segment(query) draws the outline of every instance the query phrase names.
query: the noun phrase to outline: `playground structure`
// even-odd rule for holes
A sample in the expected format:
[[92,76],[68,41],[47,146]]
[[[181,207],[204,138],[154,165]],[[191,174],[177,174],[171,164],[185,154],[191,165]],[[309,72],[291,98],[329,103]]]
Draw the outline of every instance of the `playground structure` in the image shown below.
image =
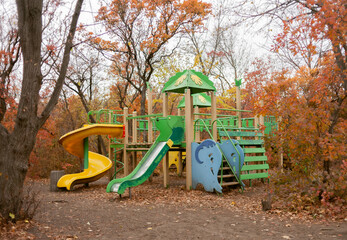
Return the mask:
[[[246,180],[259,179],[268,178],[268,166],[264,148],[263,133],[259,129],[260,124],[267,126],[265,132],[275,125],[274,119],[261,116],[241,119],[241,113],[246,110],[241,110],[240,91],[240,85],[237,86],[237,109],[217,109],[216,102],[215,88],[210,80],[201,73],[190,70],[186,70],[175,75],[166,83],[163,92],[163,112],[159,114],[152,114],[152,94],[150,88],[148,92],[148,114],[143,116],[137,116],[136,111],[129,115],[127,107],[122,110],[107,110],[91,111],[88,115],[93,115],[99,124],[88,126],[96,126],[94,131],[87,131],[83,128],[78,131],[85,132],[84,135],[79,135],[74,131],[63,136],[60,141],[69,152],[84,158],[85,163],[90,159],[90,165],[94,165],[91,160],[95,156],[86,150],[87,146],[87,137],[92,134],[102,134],[111,135],[109,146],[109,158],[114,160],[114,180],[111,180],[107,187],[107,192],[116,192],[121,194],[128,188],[139,185],[149,178],[162,159],[163,161],[162,167],[164,187],[169,187],[169,168],[173,163],[176,167],[178,174],[182,175],[185,164],[186,189],[191,190],[200,182],[207,191],[221,191],[223,187],[238,185],[242,188],[246,185],[241,180]],[[58,187],[64,187],[69,190],[71,185],[93,181],[104,175],[110,169],[112,164],[105,164],[101,167],[96,167],[101,171],[91,170],[92,174],[86,170],[82,173],[66,175],[59,180]],[[179,105],[178,116],[168,116],[168,96],[169,92],[184,93],[184,97]],[[116,174],[123,169],[117,169],[117,162],[116,154],[122,152],[122,162],[125,178],[116,178]],[[210,107],[210,113],[199,113],[199,107]],[[141,161],[137,164],[137,156],[139,152],[146,152]],[[217,111],[223,111],[236,112],[236,115],[222,114],[217,114]],[[99,125],[111,126],[100,131]],[[108,162],[97,156],[99,162]],[[122,140],[119,129],[122,129],[123,136]],[[184,116],[180,115],[184,107]],[[210,92],[209,96],[203,92]],[[201,143],[202,138],[207,139]],[[78,150],[73,149],[78,145]],[[74,140],[68,140],[69,136]]]

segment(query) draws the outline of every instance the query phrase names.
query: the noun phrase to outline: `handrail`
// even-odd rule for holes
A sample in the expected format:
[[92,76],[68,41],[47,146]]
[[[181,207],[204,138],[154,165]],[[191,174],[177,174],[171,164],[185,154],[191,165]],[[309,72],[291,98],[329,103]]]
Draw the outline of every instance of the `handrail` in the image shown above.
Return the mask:
[[[210,116],[213,114],[209,113],[193,113],[193,115],[197,116],[201,116],[199,115],[204,116]],[[237,116],[235,115],[231,115],[221,114],[216,115],[220,117],[224,117]]]
[[[198,119],[194,120],[194,140],[195,142],[196,129],[197,123],[200,121],[202,121],[204,126],[206,129],[212,140],[216,142],[214,138],[206,124],[203,120],[204,119]],[[240,176],[238,176],[237,175],[234,171],[232,167],[227,160],[227,164],[228,164],[236,179],[239,183],[242,189],[243,189],[243,186],[240,180]],[[239,152],[232,141],[231,140],[229,136],[228,136],[235,149],[239,156],[239,175],[240,175],[241,169],[240,162],[241,156]],[[221,175],[221,182],[223,182],[223,163],[222,161],[221,168],[222,168]],[[224,129],[224,131],[226,131],[224,127],[221,123],[217,118],[216,120],[214,120],[210,126],[213,126],[214,122],[215,122],[219,121],[219,122]],[[223,152],[219,145],[217,144],[218,147],[224,158],[226,159],[226,157]]]
[[242,112],[253,112],[250,110],[244,110],[232,109],[218,108],[216,109],[218,110],[227,111]]
[[131,117],[127,117],[126,119],[128,120],[135,119],[143,118],[154,117],[161,116],[164,114],[160,113],[158,114],[153,114],[147,115],[143,115]]
[[[92,110],[88,112],[88,123],[93,124],[90,120],[90,116],[94,116],[95,118],[96,123],[100,123],[101,119],[101,116],[105,116],[103,118],[103,120],[105,120],[104,124],[114,124],[118,123],[116,119],[119,114],[116,114],[116,112],[121,112],[122,110],[101,109],[100,109],[98,110]],[[111,117],[111,122],[110,123],[110,119]],[[110,115],[111,113],[111,116]]]
[[[222,123],[221,123],[219,119],[214,120],[211,124],[212,129],[213,129],[213,125],[215,122],[219,122],[219,123],[222,127],[224,131],[228,137],[233,146],[237,153],[239,157],[239,172],[237,177],[237,175],[234,171],[232,167],[230,165],[228,161],[227,162],[227,163],[232,171],[236,179],[239,183],[240,184],[242,189],[243,189],[243,186],[240,179],[241,169],[241,162],[240,164],[241,155],[237,149],[234,143],[231,139]],[[220,149],[224,157],[226,158],[222,150]],[[218,147],[220,148],[219,145]]]
[[[198,119],[194,120],[194,141],[195,143],[196,135],[196,127],[198,122],[201,121],[203,122],[203,126],[207,129],[206,130],[210,136],[212,140],[216,142],[213,137],[213,136],[210,131],[209,128],[203,119]],[[220,182],[223,183],[223,161],[221,164],[221,178]],[[219,150],[222,152],[220,148],[219,147],[218,145]],[[199,126],[200,128],[200,123]]]
[[[194,122],[194,142],[196,138],[196,126],[198,121],[202,121],[203,123],[203,125],[206,129],[212,140],[214,140],[213,137],[213,136],[209,130],[209,129],[206,124],[204,120],[205,119],[199,119],[201,118],[194,120],[195,124]],[[200,128],[200,125],[199,126]]]

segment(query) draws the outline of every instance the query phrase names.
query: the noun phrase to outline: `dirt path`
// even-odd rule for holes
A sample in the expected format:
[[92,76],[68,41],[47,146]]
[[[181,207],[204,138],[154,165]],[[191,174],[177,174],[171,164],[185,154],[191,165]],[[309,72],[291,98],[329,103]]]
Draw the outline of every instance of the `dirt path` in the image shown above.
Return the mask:
[[313,223],[304,221],[299,218],[281,217],[274,214],[261,212],[260,201],[264,187],[259,187],[248,190],[241,194],[235,190],[223,195],[223,197],[201,191],[189,191],[182,190],[179,184],[174,184],[168,189],[163,189],[161,180],[158,176],[153,183],[147,183],[132,189],[132,198],[129,200],[127,191],[121,200],[118,195],[105,193],[106,179],[90,184],[90,188],[79,188],[71,192],[49,192],[49,186],[48,181],[34,182],[35,189],[39,189],[42,197],[40,207],[37,214],[27,230],[28,235],[35,239],[347,239],[347,223]]

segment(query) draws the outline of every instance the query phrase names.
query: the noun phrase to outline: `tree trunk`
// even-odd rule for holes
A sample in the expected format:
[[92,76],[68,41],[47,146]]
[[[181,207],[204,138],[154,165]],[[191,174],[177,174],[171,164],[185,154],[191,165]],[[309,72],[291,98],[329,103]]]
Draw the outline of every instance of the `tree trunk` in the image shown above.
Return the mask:
[[14,221],[19,217],[22,201],[22,192],[24,181],[28,168],[28,161],[31,152],[35,144],[37,129],[32,129],[28,128],[21,131],[15,131],[11,134],[0,138],[1,145],[0,148],[0,212],[3,218]]
[[40,117],[38,117],[38,106],[40,99],[39,93],[41,88],[42,81],[41,64],[42,21],[42,0],[17,0],[18,22],[18,30],[22,52],[23,62],[23,73],[21,93],[13,132],[9,133],[4,126],[0,123],[0,213],[4,219],[14,221],[20,217],[20,213],[22,201],[22,193],[24,181],[28,169],[29,159],[30,155],[35,144],[37,134],[39,129],[46,121],[57,102],[60,94],[69,61],[69,56],[72,46],[72,41],[75,31],[83,0],[78,0],[72,20],[68,36],[65,45],[64,54],[59,76],[50,99]]
[[0,151],[0,187],[0,212],[3,218],[15,220],[18,217],[21,207],[23,183],[28,169],[28,160],[35,143],[36,137],[39,127],[37,113],[39,98],[39,92],[42,84],[41,63],[42,22],[41,13],[42,15],[42,1],[31,1],[17,0],[18,20],[18,29],[23,58],[23,77],[21,94],[14,129],[11,134],[2,132],[0,140],[3,144]]
[[[147,88],[147,84],[144,84],[143,89],[142,87],[141,98],[141,104],[140,115],[145,115],[146,113],[146,100]],[[143,136],[143,140],[144,142],[148,142],[148,135],[146,131],[144,131],[142,132]],[[144,152],[143,155],[144,157]]]
[[147,86],[145,83],[142,88],[141,97],[141,103],[140,101],[141,105],[139,106],[141,106],[140,111],[140,115],[145,115],[146,109],[146,100]]

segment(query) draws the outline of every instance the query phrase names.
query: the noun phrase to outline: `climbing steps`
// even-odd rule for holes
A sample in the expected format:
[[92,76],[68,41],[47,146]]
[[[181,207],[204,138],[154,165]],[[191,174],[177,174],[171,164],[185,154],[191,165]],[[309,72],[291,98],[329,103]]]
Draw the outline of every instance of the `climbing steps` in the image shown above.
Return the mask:
[[236,179],[234,173],[232,172],[228,163],[227,160],[223,159],[221,167],[219,170],[218,175],[218,179],[224,189],[227,187],[231,186],[235,186],[239,185],[239,183]]
[[[267,161],[267,157],[265,154],[264,142],[262,133],[257,131],[257,129],[252,129],[249,128],[245,129],[238,129],[235,131],[219,131],[219,135],[222,141],[228,139],[228,137],[232,138],[237,140],[242,148],[245,155],[244,164],[241,169],[240,180],[249,180],[249,185],[251,185],[253,179],[261,179],[268,178],[268,172],[269,166],[266,161]],[[228,182],[228,178],[225,178],[225,182],[224,179],[222,184],[228,185],[226,184],[230,183],[232,185],[233,180],[230,176],[230,182]],[[223,172],[226,176],[228,174]],[[227,171],[227,169],[224,170]]]

